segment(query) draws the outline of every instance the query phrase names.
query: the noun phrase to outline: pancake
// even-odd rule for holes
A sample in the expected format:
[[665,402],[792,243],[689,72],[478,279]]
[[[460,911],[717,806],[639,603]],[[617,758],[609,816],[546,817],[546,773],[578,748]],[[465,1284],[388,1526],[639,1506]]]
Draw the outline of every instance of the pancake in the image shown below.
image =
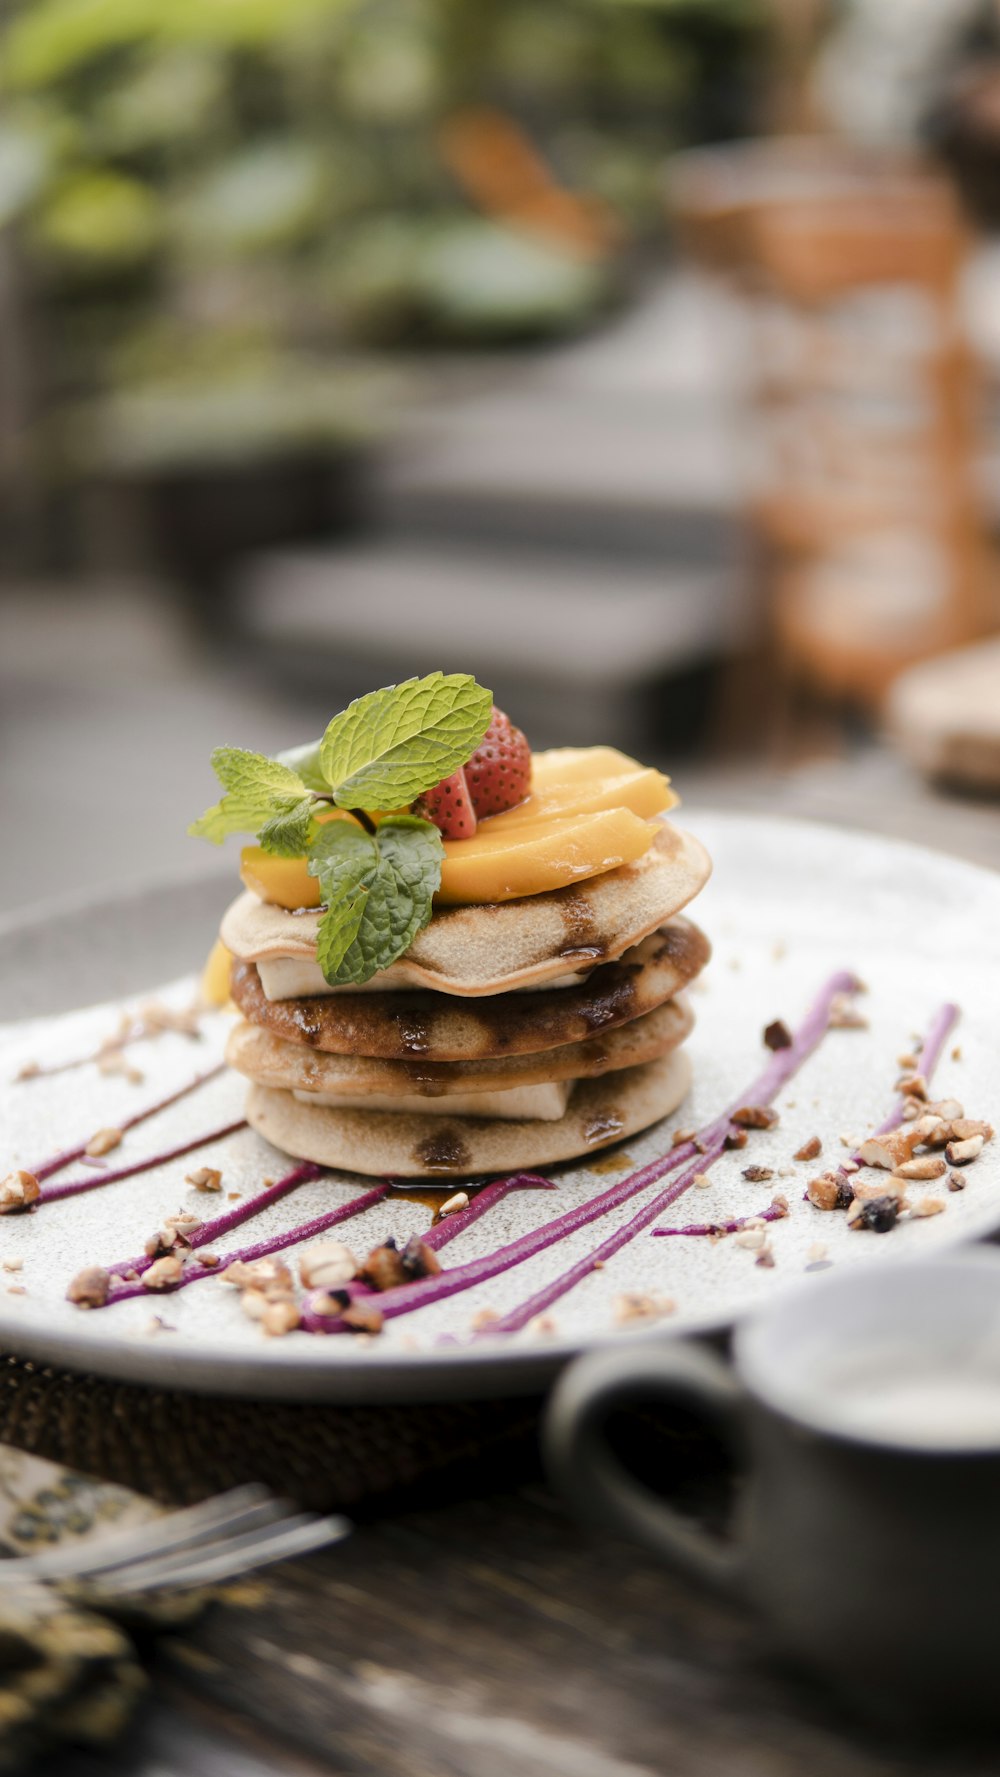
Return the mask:
[[572,1043],[536,1053],[472,1061],[437,1062],[388,1060],[356,1055],[318,1053],[300,1042],[290,1042],[260,1027],[241,1021],[232,1030],[225,1053],[228,1064],[257,1084],[294,1091],[358,1095],[415,1094],[440,1102],[458,1093],[501,1091],[515,1087],[598,1076],[650,1061],[676,1048],[688,1036],[695,1020],[685,1001],[673,998],[643,1016],[582,1043]]
[[[406,953],[375,979],[380,989],[422,988],[457,997],[491,996],[541,984],[619,957],[679,911],[700,891],[712,871],[708,855],[698,841],[664,820],[652,848],[638,860],[573,886],[505,902],[440,908]],[[233,954],[244,962],[288,961],[296,967],[277,971],[268,982],[269,997],[357,997],[358,989],[329,989],[315,960],[316,935],[321,915],[313,909],[296,914],[261,901],[247,891],[232,904],[222,919],[221,938]]]
[[247,1020],[288,1041],[327,1053],[414,1062],[458,1062],[537,1053],[567,1044],[578,1044],[644,1015],[670,999],[703,969],[711,950],[707,940],[694,923],[679,917],[644,939],[627,957],[595,967],[582,985],[464,1001],[430,991],[332,995],[286,1001],[268,1001],[253,963],[234,962],[231,983],[232,997]]
[[671,1114],[685,1098],[690,1082],[690,1062],[682,1049],[660,1059],[597,1079],[580,1081],[572,1091],[565,1115],[559,1120],[506,1122],[492,1119],[425,1117],[412,1113],[335,1109],[304,1104],[288,1091],[253,1085],[248,1096],[246,1115],[252,1128],[283,1153],[348,1172],[403,1178],[497,1175],[572,1159],[628,1137]]

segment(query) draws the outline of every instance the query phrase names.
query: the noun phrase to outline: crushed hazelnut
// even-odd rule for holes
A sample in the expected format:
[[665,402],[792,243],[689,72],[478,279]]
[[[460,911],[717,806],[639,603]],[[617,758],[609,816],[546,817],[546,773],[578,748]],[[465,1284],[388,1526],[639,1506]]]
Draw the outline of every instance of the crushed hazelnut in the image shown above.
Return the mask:
[[443,1268],[433,1248],[421,1239],[418,1235],[413,1235],[407,1242],[401,1254],[402,1268],[408,1280],[415,1281],[421,1278],[439,1274]]
[[966,1185],[966,1180],[962,1173],[953,1171],[948,1174],[947,1186],[948,1190],[953,1193],[959,1192],[965,1189]]
[[14,1258],[3,1261],[2,1266],[3,1271],[7,1273],[17,1273],[21,1271],[23,1267],[23,1260],[19,1258]]
[[16,1170],[7,1174],[0,1182],[0,1214],[18,1213],[29,1209],[39,1198],[40,1188],[37,1178],[31,1173],[25,1170]]
[[734,1234],[733,1239],[735,1245],[752,1251],[758,1251],[762,1249],[766,1240],[766,1234],[764,1228],[754,1227],[745,1227]]
[[617,1298],[614,1305],[614,1317],[617,1324],[624,1325],[636,1320],[668,1316],[676,1311],[676,1301],[671,1297],[639,1292],[627,1292]]
[[440,1219],[460,1212],[468,1207],[470,1199],[466,1191],[458,1191],[441,1204],[437,1213]]
[[735,1128],[728,1131],[724,1139],[724,1149],[729,1150],[739,1150],[745,1148],[748,1142],[748,1135],[745,1129]]
[[928,1089],[925,1077],[918,1072],[901,1075],[896,1084],[896,1090],[907,1098],[914,1098],[926,1103],[928,1099]]
[[356,1256],[347,1245],[337,1240],[318,1240],[303,1250],[298,1257],[299,1276],[303,1287],[309,1289],[316,1288],[329,1289],[348,1282],[355,1277],[358,1268]]
[[72,1280],[67,1291],[67,1299],[82,1308],[95,1308],[104,1306],[107,1301],[110,1287],[110,1276],[106,1269],[96,1266],[91,1266],[80,1271]]
[[168,1288],[179,1281],[183,1273],[183,1260],[179,1255],[171,1253],[157,1259],[142,1273],[140,1281],[145,1289],[156,1291]]
[[384,1318],[381,1312],[375,1307],[363,1302],[358,1301],[350,1304],[342,1313],[341,1317],[343,1324],[356,1333],[375,1334],[381,1332],[384,1324]]
[[98,1130],[86,1145],[85,1152],[89,1157],[101,1157],[119,1146],[123,1138],[123,1133],[119,1128],[107,1127]]
[[943,1200],[937,1198],[925,1197],[913,1205],[909,1211],[910,1217],[919,1219],[936,1215],[944,1212],[946,1206]]
[[784,1194],[779,1192],[772,1197],[771,1204],[771,1209],[775,1214],[775,1219],[783,1219],[790,1213],[788,1199]]
[[742,1170],[742,1177],[749,1182],[765,1182],[771,1180],[774,1174],[772,1169],[761,1165],[753,1164]]
[[792,1157],[797,1161],[810,1161],[818,1157],[822,1151],[822,1143],[819,1136],[815,1135],[806,1140],[795,1153]]
[[408,1280],[402,1256],[397,1247],[395,1239],[390,1236],[384,1243],[372,1249],[358,1267],[357,1277],[375,1290],[381,1292],[400,1285]]
[[675,1148],[693,1140],[696,1134],[695,1129],[683,1128],[678,1128],[673,1133],[671,1141],[671,1147]]
[[858,1148],[859,1157],[866,1165],[879,1167],[891,1171],[910,1161],[920,1138],[914,1127],[896,1129],[882,1135],[869,1137]]
[[887,1194],[877,1198],[866,1200],[856,1200],[848,1214],[848,1225],[855,1230],[866,1230],[881,1234],[889,1232],[897,1221],[901,1205],[900,1199],[893,1195]]
[[221,1191],[222,1173],[219,1169],[212,1168],[205,1166],[197,1169],[185,1177],[185,1182],[193,1187],[197,1191],[205,1193],[217,1193]]
[[474,1315],[470,1324],[473,1331],[482,1331],[500,1319],[499,1313],[495,1310],[488,1308],[483,1308]]
[[942,1177],[948,1169],[945,1160],[939,1156],[931,1155],[923,1155],[900,1163],[894,1170],[895,1176],[907,1180],[924,1181]]
[[696,1189],[705,1189],[711,1186],[712,1181],[711,1176],[706,1173],[698,1173],[693,1176],[693,1184]]
[[851,1183],[839,1174],[832,1172],[828,1172],[808,1182],[807,1197],[814,1207],[824,1211],[832,1211],[848,1207],[854,1197],[854,1189]]
[[[978,1158],[984,1146],[984,1138],[982,1134],[976,1134],[964,1140],[949,1141],[944,1149],[947,1163],[952,1166],[964,1166]],[[945,1163],[941,1162],[942,1171]]]
[[268,1336],[283,1336],[295,1330],[300,1325],[300,1312],[295,1302],[288,1299],[279,1299],[266,1303],[260,1320],[264,1331]]
[[199,1250],[195,1255],[197,1263],[204,1268],[209,1269],[215,1269],[220,1264],[220,1257],[216,1253],[205,1250]]
[[846,993],[834,995],[829,1014],[829,1027],[833,1029],[868,1029],[868,1020],[857,1008],[851,995]]
[[555,1335],[558,1329],[556,1319],[551,1314],[541,1314],[533,1318],[528,1324],[528,1331],[540,1336],[546,1337]]
[[762,1268],[774,1268],[775,1262],[773,1251],[769,1243],[765,1243],[758,1255],[755,1261],[756,1266]]
[[793,1036],[786,1023],[782,1019],[777,1019],[768,1024],[763,1033],[763,1041],[766,1047],[773,1052],[789,1049],[793,1042]]
[[778,1114],[771,1106],[743,1106],[731,1113],[731,1121],[743,1129],[768,1129],[776,1126],[779,1120]]

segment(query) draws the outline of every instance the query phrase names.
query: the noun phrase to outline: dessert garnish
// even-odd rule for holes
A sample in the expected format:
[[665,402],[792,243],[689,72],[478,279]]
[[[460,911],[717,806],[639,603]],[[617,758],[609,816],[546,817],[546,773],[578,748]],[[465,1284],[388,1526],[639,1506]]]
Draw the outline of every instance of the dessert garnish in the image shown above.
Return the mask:
[[[401,956],[432,917],[433,898],[441,882],[442,832],[476,823],[475,797],[488,814],[523,798],[531,765],[513,758],[515,731],[492,705],[492,695],[468,675],[435,673],[362,696],[333,718],[319,742],[274,758],[232,746],[215,749],[211,762],[227,794],[188,830],[217,844],[230,834],[252,832],[264,854],[283,859],[308,858],[308,873],[317,879],[324,909],[317,936],[317,961],[330,985],[362,985]],[[400,811],[424,797],[427,814]]]

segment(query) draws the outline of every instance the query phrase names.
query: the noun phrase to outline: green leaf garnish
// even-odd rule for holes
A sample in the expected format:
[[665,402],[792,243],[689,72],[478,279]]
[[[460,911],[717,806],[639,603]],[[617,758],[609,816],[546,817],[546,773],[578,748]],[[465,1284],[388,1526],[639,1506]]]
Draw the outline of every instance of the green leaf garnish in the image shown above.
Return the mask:
[[[264,829],[276,820],[283,822],[294,813],[301,824],[308,789],[299,773],[287,765],[252,751],[223,746],[212,753],[212,766],[228,794],[189,827],[189,833],[218,844],[231,833],[261,830],[261,844]],[[268,847],[282,855],[302,855],[308,844],[308,834],[292,853],[282,851],[280,829],[278,843]]]
[[445,778],[470,758],[489,725],[493,696],[469,675],[436,673],[363,696],[330,722],[320,746],[319,764],[339,807],[387,810],[407,804]]
[[431,920],[433,896],[440,884],[443,843],[438,829],[431,823],[410,815],[395,815],[382,821],[373,835],[346,821],[333,821],[321,827],[312,844],[308,869],[318,880],[327,907],[317,934],[317,957],[326,981],[332,985],[360,985],[388,966],[408,949],[414,938]]
[[[439,886],[444,847],[435,825],[405,813],[382,820],[373,834],[365,812],[402,809],[468,761],[489,726],[493,695],[468,675],[435,673],[362,696],[331,721],[320,741],[288,750],[275,759],[241,748],[223,747],[212,753],[212,764],[227,794],[187,830],[218,844],[231,833],[252,833],[265,851],[278,857],[307,858],[327,906],[318,933],[318,958],[327,981],[336,985],[360,985],[400,956],[431,918],[433,896]],[[359,812],[359,821],[316,821],[323,805]]]

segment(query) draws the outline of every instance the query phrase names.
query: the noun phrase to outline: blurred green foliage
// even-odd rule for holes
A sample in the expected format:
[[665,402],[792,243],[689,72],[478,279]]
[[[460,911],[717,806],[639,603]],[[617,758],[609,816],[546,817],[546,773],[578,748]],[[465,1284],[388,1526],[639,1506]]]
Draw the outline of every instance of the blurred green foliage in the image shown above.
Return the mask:
[[[659,223],[658,179],[664,153],[682,141],[743,129],[767,38],[765,0],[13,0],[0,20],[0,224],[15,253],[34,345],[40,406],[140,391],[154,361],[159,400],[164,388],[163,340],[174,341],[179,391],[189,388],[182,361],[197,358],[205,413],[205,382],[259,387],[265,363],[285,390],[275,409],[285,433],[290,401],[305,384],[288,367],[356,341],[497,343],[570,331],[598,312],[620,282],[620,269],[479,215],[439,153],[439,126],[458,107],[487,103],[515,119],[567,187],[600,196],[620,217],[622,238],[634,242]],[[266,426],[267,402],[234,400],[241,430]],[[171,436],[188,435],[174,415]]]

